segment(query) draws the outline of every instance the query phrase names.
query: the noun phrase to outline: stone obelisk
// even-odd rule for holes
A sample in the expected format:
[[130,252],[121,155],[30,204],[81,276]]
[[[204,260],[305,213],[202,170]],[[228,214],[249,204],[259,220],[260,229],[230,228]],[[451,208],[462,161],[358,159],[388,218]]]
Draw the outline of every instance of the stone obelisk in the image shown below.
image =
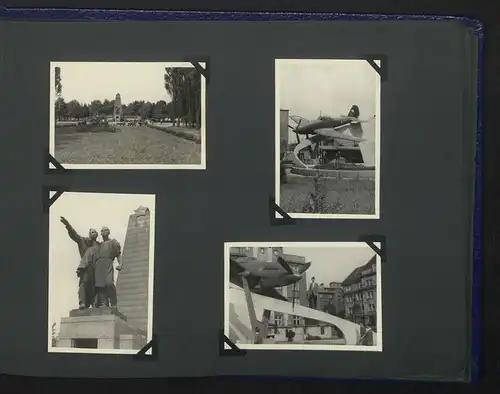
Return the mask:
[[119,122],[122,121],[123,115],[123,109],[122,104],[121,97],[119,93],[117,93],[115,98],[114,105],[113,115],[113,119],[115,122]]
[[116,282],[118,305],[118,311],[126,316],[128,324],[146,333],[147,332],[148,314],[149,267],[150,231],[150,211],[147,207],[140,206],[130,216],[124,246],[122,257],[123,268],[119,273]]

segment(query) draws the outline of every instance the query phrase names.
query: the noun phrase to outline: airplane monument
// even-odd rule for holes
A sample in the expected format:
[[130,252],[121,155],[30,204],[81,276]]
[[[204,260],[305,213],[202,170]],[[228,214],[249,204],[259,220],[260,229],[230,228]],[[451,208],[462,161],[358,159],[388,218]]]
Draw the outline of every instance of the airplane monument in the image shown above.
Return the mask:
[[[347,115],[342,115],[338,117],[322,116],[315,120],[309,120],[297,115],[288,115],[288,111],[281,110],[281,151],[283,157],[283,150],[288,148],[288,129],[296,135],[297,142],[293,150],[291,172],[299,175],[312,176],[317,175],[318,171],[326,175],[333,175],[333,172],[346,171],[357,171],[360,177],[366,177],[370,178],[374,176],[375,162],[375,117],[365,120],[360,120],[360,111],[358,105],[353,105]],[[369,128],[370,132],[366,133],[362,125]]]
[[[300,304],[295,302],[295,287],[291,302],[276,289],[297,284],[310,266],[311,262],[298,265],[287,262],[278,249],[274,249],[274,254],[271,261],[249,255],[233,254],[230,259],[229,307],[228,338],[236,344],[258,344],[269,343],[269,324],[272,312],[293,315],[322,324],[335,327],[342,333],[346,345],[358,345],[362,336],[362,329],[360,325],[338,317]],[[376,341],[376,333],[373,340]]]

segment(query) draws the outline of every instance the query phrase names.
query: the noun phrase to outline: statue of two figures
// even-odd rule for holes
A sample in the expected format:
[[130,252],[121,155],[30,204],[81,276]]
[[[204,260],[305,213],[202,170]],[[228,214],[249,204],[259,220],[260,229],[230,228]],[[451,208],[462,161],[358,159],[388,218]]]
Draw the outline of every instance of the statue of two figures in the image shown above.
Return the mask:
[[114,239],[110,238],[110,230],[106,226],[102,227],[100,235],[102,239],[98,240],[99,233],[93,228],[90,229],[87,237],[80,236],[65,217],[61,217],[60,220],[65,227],[69,236],[77,245],[81,259],[76,272],[79,279],[78,297],[79,299],[79,309],[84,309],[92,307],[117,307],[117,298],[114,277],[114,263],[116,259],[118,264],[116,268],[119,272],[122,268],[121,255],[121,246],[119,242]]

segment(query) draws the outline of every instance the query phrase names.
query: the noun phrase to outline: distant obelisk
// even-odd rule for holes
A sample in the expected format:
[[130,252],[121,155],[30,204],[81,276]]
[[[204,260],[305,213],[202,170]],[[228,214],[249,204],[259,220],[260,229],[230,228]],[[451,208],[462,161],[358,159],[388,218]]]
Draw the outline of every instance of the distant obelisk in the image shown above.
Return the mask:
[[150,225],[150,211],[147,207],[140,206],[130,216],[124,246],[122,257],[123,268],[118,275],[116,284],[118,304],[118,311],[126,316],[128,323],[135,328],[142,330],[147,333],[148,311],[149,269]]
[[122,120],[123,112],[121,97],[119,93],[117,93],[115,99],[114,104],[113,117],[114,121],[119,122]]

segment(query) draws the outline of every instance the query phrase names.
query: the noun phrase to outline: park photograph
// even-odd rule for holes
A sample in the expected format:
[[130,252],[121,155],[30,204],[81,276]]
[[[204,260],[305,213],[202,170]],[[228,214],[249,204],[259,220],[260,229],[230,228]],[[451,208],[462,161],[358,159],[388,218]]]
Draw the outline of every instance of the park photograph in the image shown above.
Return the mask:
[[185,62],[50,62],[50,119],[49,152],[58,163],[69,169],[206,169],[205,104],[206,81],[203,74],[204,64]]

